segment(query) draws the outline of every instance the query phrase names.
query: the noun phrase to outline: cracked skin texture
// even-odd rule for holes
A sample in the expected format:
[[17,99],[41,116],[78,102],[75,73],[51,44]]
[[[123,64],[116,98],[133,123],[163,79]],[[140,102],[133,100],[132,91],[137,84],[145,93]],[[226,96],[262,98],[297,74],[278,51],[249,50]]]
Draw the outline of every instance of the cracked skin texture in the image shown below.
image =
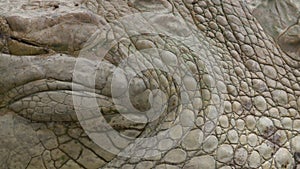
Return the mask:
[[[147,1],[143,0],[117,1],[71,1],[49,2],[45,1],[21,2],[15,7],[20,13],[5,13],[0,22],[1,38],[0,73],[0,129],[0,168],[36,168],[40,169],[57,168],[175,168],[296,168],[300,167],[300,122],[299,109],[300,103],[299,62],[284,54],[269,36],[268,37],[244,4],[236,0],[199,0]],[[91,141],[78,122],[72,102],[72,74],[79,50],[90,35],[100,26],[130,14],[141,12],[156,12],[161,9],[181,17],[188,23],[196,26],[196,38],[208,45],[202,47],[210,52],[195,54],[188,46],[159,35],[145,35],[130,37],[112,48],[103,59],[117,66],[126,55],[121,52],[121,45],[136,51],[150,47],[160,48],[172,53],[161,53],[162,57],[172,61],[172,56],[183,57],[201,88],[197,88],[193,104],[174,116],[185,112],[184,117],[194,118],[192,128],[179,144],[165,151],[166,147],[171,144],[173,138],[182,137],[182,128],[174,128],[168,140],[156,140],[160,154],[150,158],[143,153],[138,157],[130,158],[120,157],[106,151]],[[103,67],[103,72],[96,81],[97,101],[109,124],[124,134],[136,137],[159,134],[174,124],[174,117],[169,117],[168,111],[163,118],[153,125],[156,130],[147,130],[148,124],[135,124],[121,117],[116,111],[111,98],[111,92],[109,87],[110,67]],[[142,85],[132,85],[133,93],[133,103],[139,110],[146,110],[150,107],[148,101],[139,99],[147,95],[147,89],[152,89],[156,86],[169,89],[168,98],[177,94],[174,85],[168,75],[149,71],[150,76],[145,76],[146,80],[135,82]],[[190,35],[179,25],[171,32],[184,37]],[[158,13],[153,19],[173,23],[172,19]],[[214,68],[212,75],[206,71],[207,62]],[[75,81],[76,85],[87,91],[85,84]],[[82,98],[86,97],[81,90],[73,91]],[[117,147],[122,148],[122,141],[112,143]],[[159,80],[158,76],[166,76],[167,82]],[[223,109],[216,108],[208,109],[216,105],[224,105]],[[187,81],[188,86],[194,82]]]

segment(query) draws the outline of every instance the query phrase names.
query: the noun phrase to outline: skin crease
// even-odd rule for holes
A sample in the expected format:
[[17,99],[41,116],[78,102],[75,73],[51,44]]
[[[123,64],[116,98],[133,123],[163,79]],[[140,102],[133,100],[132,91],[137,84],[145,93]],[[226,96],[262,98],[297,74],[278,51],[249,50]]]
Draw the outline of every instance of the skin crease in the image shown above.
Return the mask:
[[[90,139],[89,132],[83,130],[76,115],[72,95],[76,95],[80,98],[88,98],[86,93],[91,92],[87,82],[77,81],[72,75],[80,56],[77,45],[59,48],[51,40],[56,39],[62,44],[67,43],[81,44],[76,41],[69,42],[63,35],[73,29],[72,25],[55,33],[63,32],[53,38],[46,36],[49,32],[38,34],[44,27],[34,27],[26,22],[26,17],[15,23],[13,18],[6,17],[0,26],[2,34],[13,42],[19,42],[18,49],[33,51],[25,54],[12,51],[7,40],[6,48],[2,48],[3,53],[0,57],[0,138],[0,168],[164,168],[297,168],[300,160],[299,75],[299,63],[281,51],[278,46],[265,33],[243,2],[235,0],[205,0],[144,1],[133,0],[129,1],[98,1],[84,2],[76,4],[90,10],[89,15],[80,15],[76,19],[61,13],[62,19],[53,22],[66,24],[65,20],[77,21],[84,25],[78,32],[86,30],[88,35],[96,30],[93,24],[101,30],[104,25],[116,22],[117,26],[112,29],[113,37],[119,37],[115,32],[122,30],[130,36],[111,47],[103,60],[116,66],[121,64],[122,59],[129,57],[123,48],[130,49],[134,52],[149,48],[156,48],[173,53],[183,65],[180,69],[186,65],[188,70],[197,83],[191,105],[179,109],[182,100],[166,106],[170,107],[161,117],[148,124],[135,124],[123,118],[119,115],[112,99],[113,91],[108,87],[112,78],[112,68],[108,66],[99,67],[95,82],[95,91],[99,106],[109,124],[118,131],[128,136],[140,137],[144,136],[163,135],[165,130],[172,129],[167,138],[153,141],[155,151],[160,152],[151,157],[146,154],[151,151],[136,152],[137,157],[128,157],[118,156],[99,146]],[[168,74],[149,70],[145,72],[142,77],[138,77],[131,85],[132,93],[131,97],[134,107],[143,112],[149,109],[149,101],[140,98],[148,98],[147,90],[161,88],[167,93],[166,100],[179,99],[177,84]],[[168,31],[179,37],[188,37],[193,33],[197,43],[192,45],[168,36],[144,34],[131,36],[130,31],[122,21],[124,17],[142,12],[157,12],[154,16],[150,15],[148,23],[162,25],[159,30],[168,35]],[[175,118],[183,116],[182,121],[186,118],[189,131],[183,135],[184,128],[172,128],[176,125]],[[172,63],[173,54],[161,52],[160,55],[166,63]],[[109,138],[114,146],[122,149],[122,139]],[[28,33],[17,26],[23,24],[36,31],[37,34]],[[177,22],[176,18],[182,18],[191,28],[186,30],[183,22]],[[205,52],[195,51],[198,42]],[[64,4],[58,7],[52,5],[57,10],[64,10]],[[177,144],[173,139],[177,137],[183,139]],[[36,36],[45,36],[50,40],[46,41]],[[87,57],[89,65],[93,66],[93,60]],[[186,86],[192,86],[194,82],[188,81]],[[72,92],[72,80],[76,85]],[[44,4],[50,10],[51,4]],[[87,40],[78,36],[82,42]],[[172,115],[174,109],[179,111]],[[30,22],[41,22],[37,19]],[[143,25],[147,31],[147,24]],[[154,65],[154,60],[149,62]]]

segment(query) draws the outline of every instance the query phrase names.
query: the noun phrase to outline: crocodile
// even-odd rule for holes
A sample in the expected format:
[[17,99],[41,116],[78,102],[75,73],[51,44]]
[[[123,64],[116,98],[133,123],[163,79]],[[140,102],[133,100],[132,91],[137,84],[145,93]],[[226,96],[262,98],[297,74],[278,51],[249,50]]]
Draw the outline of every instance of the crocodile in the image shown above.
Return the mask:
[[300,168],[300,111],[299,60],[286,54],[263,29],[248,8],[244,1],[232,0],[108,0],[15,1],[9,0],[0,4],[1,11],[0,24],[0,138],[0,168],[6,169],[31,168],[45,169],[59,168],[63,169],[92,168],[164,168],[207,169],[220,168],[224,169],[237,168]]

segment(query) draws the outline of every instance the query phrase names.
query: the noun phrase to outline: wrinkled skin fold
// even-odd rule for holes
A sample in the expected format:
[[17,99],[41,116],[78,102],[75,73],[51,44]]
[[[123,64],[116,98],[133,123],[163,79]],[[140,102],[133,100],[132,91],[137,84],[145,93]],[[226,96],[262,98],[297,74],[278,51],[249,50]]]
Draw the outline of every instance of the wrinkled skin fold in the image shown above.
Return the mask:
[[61,169],[94,168],[201,168],[205,169],[222,168],[300,168],[300,109],[299,62],[283,52],[278,46],[264,31],[243,2],[236,0],[168,0],[88,1],[71,0],[73,1],[38,1],[1,4],[0,35],[0,168],[7,169],[16,168]]

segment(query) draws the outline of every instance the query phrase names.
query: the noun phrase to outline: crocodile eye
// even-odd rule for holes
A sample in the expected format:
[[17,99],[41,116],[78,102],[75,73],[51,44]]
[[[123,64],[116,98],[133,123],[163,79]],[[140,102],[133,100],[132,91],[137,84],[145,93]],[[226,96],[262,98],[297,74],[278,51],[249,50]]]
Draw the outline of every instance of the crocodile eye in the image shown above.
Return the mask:
[[[147,125],[149,129],[154,130],[159,121],[166,117],[168,112],[173,111],[178,105],[178,100],[175,95],[178,95],[176,87],[167,79],[173,79],[166,74],[158,70],[147,69],[134,75],[133,70],[126,73],[118,70],[112,64],[104,63],[97,67],[94,75],[89,75],[89,70],[85,76],[84,70],[80,68],[88,64],[89,60],[76,63],[79,70],[76,69],[75,78],[72,80],[76,83],[85,83],[85,86],[95,86],[95,97],[86,97],[83,93],[73,94],[75,108],[80,122],[88,133],[105,132],[106,129],[111,127],[125,136],[134,137],[134,138],[139,135],[144,131]],[[171,99],[167,98],[157,90],[163,90]],[[73,91],[79,91],[78,86],[73,86]],[[89,77],[97,79],[93,82]],[[106,83],[103,83],[103,79],[106,79]],[[130,69],[130,66],[123,69]],[[98,96],[99,93],[103,96]]]
[[41,122],[60,121],[77,121],[76,114],[74,111],[72,100],[72,72],[75,59],[64,55],[60,56],[59,54],[47,57],[37,57],[33,56],[23,57],[11,56],[2,54],[0,58],[0,67],[3,72],[0,76],[1,81],[0,84],[1,87],[0,92],[0,106],[9,108],[10,109],[23,117],[33,121]]
[[[95,88],[96,95],[84,98],[74,95],[74,104],[79,122],[90,138],[102,148],[115,154],[121,153],[125,156],[136,157],[140,152],[147,151],[149,156],[168,151],[173,146],[180,143],[183,138],[195,125],[197,117],[199,132],[209,134],[213,132],[219,115],[222,111],[222,99],[216,86],[217,82],[222,83],[222,74],[213,54],[207,54],[209,45],[200,43],[191,49],[184,43],[194,38],[185,26],[178,29],[173,25],[180,25],[176,18],[165,14],[163,18],[170,18],[168,23],[161,18],[151,17],[151,23],[159,29],[161,33],[155,34],[143,32],[145,30],[131,31],[132,27],[119,29],[120,24],[110,25],[114,31],[110,27],[101,32],[97,32],[87,47],[82,50],[74,70],[73,82],[83,84],[88,87]],[[159,140],[170,140],[170,147],[164,148],[158,147]],[[169,138],[170,132],[174,130],[180,130],[183,134],[174,138]],[[101,98],[103,104],[98,104],[97,91],[106,97]],[[105,101],[112,104],[110,108],[106,107]],[[117,32],[125,29],[129,32]],[[175,38],[167,35],[173,33]],[[198,44],[192,41],[187,44]],[[138,28],[142,25],[133,25]],[[93,60],[99,63],[94,64]]]
[[[76,114],[73,107],[72,98],[72,92],[67,90],[59,90],[55,91],[55,89],[52,91],[34,91],[29,95],[22,98],[16,97],[15,100],[8,107],[15,112],[23,117],[24,117],[33,121],[43,122],[58,121],[77,121]],[[46,80],[42,80],[37,82],[33,82],[25,85],[25,89],[27,86],[34,85],[42,84],[47,86],[47,84],[54,85],[58,85],[58,90],[59,88],[60,82],[50,82]]]
[[[193,37],[193,32],[183,19],[179,19],[176,15],[171,15],[167,12],[159,15],[153,15],[135,16],[139,19],[148,18],[140,23],[132,22],[124,25],[124,20],[112,23],[113,31],[108,28],[99,31],[100,35],[95,38],[99,43],[91,44],[91,48],[81,50],[78,58],[58,54],[42,58],[38,56],[18,57],[3,56],[4,63],[15,63],[1,66],[5,68],[7,72],[17,72],[14,79],[8,78],[7,84],[0,82],[4,88],[1,92],[1,105],[10,109],[28,120],[42,124],[61,122],[71,122],[76,125],[80,124],[86,135],[100,147],[112,154],[127,157],[147,158],[159,154],[166,154],[173,148],[181,146],[181,142],[190,131],[196,131],[199,138],[196,147],[202,144],[202,136],[213,133],[219,114],[222,110],[222,102],[221,93],[216,86],[217,82],[222,83],[222,71],[219,67],[218,56],[209,52],[210,44],[201,42],[205,37],[201,34],[199,39]],[[148,1],[132,1],[134,6],[142,11],[152,11],[158,8],[165,9],[165,0],[150,6]],[[147,26],[153,27],[155,31],[147,32]],[[189,145],[183,149],[189,149],[195,145]],[[131,30],[137,28],[144,28],[140,30]],[[113,45],[108,44],[111,41]]]

